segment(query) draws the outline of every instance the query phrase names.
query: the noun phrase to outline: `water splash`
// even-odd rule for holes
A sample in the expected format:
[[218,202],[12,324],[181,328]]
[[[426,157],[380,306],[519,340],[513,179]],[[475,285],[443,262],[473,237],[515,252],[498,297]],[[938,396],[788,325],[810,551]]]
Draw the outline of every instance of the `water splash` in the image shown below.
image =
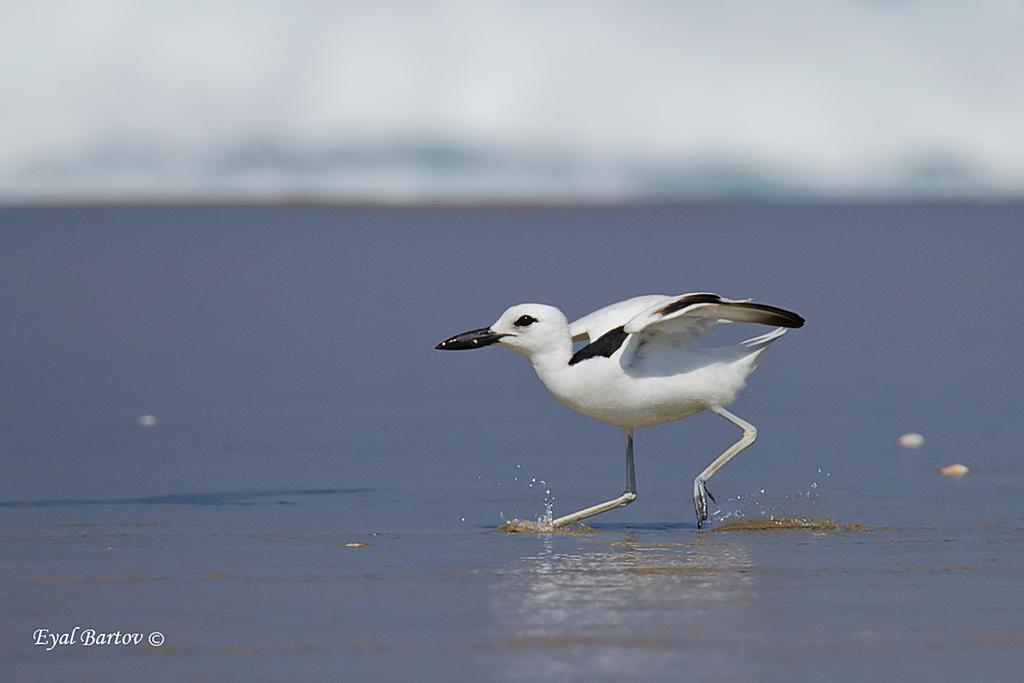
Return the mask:
[[545,488],[544,507],[544,513],[543,517],[539,518],[538,522],[550,527],[552,526],[554,518],[553,513],[554,498],[550,488]]
[[537,476],[528,476],[523,473],[523,465],[516,463],[510,475],[511,481],[499,479],[495,485],[501,488],[504,483],[511,484],[513,489],[521,485],[521,481],[525,482],[529,493],[528,498],[535,501],[534,492],[543,491],[542,513],[531,522],[530,518],[507,517],[503,511],[499,511],[499,518],[503,521],[499,528],[508,531],[528,531],[542,533],[554,531],[553,523],[555,518],[554,511],[555,496],[549,483],[544,479]]
[[566,535],[573,535],[601,533],[601,531],[588,526],[582,522],[566,526],[555,528],[549,525],[545,525],[538,521],[512,519],[505,521],[494,529],[497,531],[507,533],[531,533],[549,537],[553,534]]
[[[552,533],[556,531],[553,524],[555,518],[554,511],[555,496],[551,487],[545,479],[535,476],[530,476],[527,482],[521,464],[516,464],[512,477],[512,483],[518,483],[522,477],[530,493],[543,491],[543,512],[533,520],[529,518],[507,517],[503,511],[498,513],[502,522],[497,529],[507,532],[522,531],[536,533]],[[502,482],[498,481],[496,485],[501,486]],[[533,500],[533,495],[528,496]]]
[[[755,493],[742,494],[728,499],[726,503],[734,503],[734,508],[723,514],[719,509],[714,514],[716,524],[715,531],[805,530],[817,533],[841,530],[869,530],[867,526],[860,524],[839,524],[829,516],[821,514],[822,498],[825,481],[832,476],[830,472],[817,467],[817,474],[804,490],[780,496],[770,496],[764,488]],[[811,510],[805,510],[809,503]]]
[[[820,518],[824,480],[831,477],[831,473],[821,468],[817,468],[817,472],[805,489],[779,496],[770,494],[763,488],[756,491],[728,498],[724,504],[713,512],[712,516],[716,523],[720,524],[743,520],[746,524],[752,520],[760,520],[769,524],[776,520],[798,519],[809,520]],[[795,517],[793,508],[798,509],[805,508],[809,504],[812,509],[805,514],[799,511]]]
[[555,498],[546,480],[532,477],[528,486],[531,490],[537,485],[544,487],[544,497],[543,502],[544,508],[544,512],[542,516],[537,518],[537,524],[541,527],[552,528],[552,524],[554,519],[553,508]]

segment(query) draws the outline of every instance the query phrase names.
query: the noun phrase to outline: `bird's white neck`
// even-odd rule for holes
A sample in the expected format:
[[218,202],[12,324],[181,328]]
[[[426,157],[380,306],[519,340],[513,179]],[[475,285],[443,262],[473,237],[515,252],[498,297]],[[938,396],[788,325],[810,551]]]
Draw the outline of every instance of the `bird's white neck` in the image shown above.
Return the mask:
[[572,340],[567,334],[564,339],[548,346],[542,351],[530,353],[528,357],[541,381],[549,391],[557,397],[565,390],[564,384],[567,378],[567,372],[570,368],[569,363],[572,356]]

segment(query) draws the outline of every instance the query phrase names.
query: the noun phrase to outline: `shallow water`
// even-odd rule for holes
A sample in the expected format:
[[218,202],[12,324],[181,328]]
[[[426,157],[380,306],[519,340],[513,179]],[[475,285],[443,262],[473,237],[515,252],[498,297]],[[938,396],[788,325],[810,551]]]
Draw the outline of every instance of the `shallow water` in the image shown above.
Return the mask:
[[[1016,206],[744,206],[566,209],[101,208],[0,211],[0,368],[5,379],[0,418],[0,672],[5,680],[236,679],[424,680],[820,679],[1012,680],[1024,659],[1024,515],[1018,502],[1024,477],[1016,436],[1022,374],[1014,346],[1024,322],[1008,313],[1024,279],[1016,262],[1024,244]],[[440,355],[431,346],[454,332],[487,324],[507,305],[524,299],[561,303],[571,316],[634,293],[710,289],[794,308],[809,321],[775,346],[733,410],[760,427],[759,441],[712,479],[714,525],[698,532],[688,495],[693,476],[736,437],[733,427],[709,414],[636,433],[638,501],[592,520],[588,533],[502,533],[499,524],[544,516],[546,499],[556,515],[618,495],[622,485],[621,434],[552,403],[520,358],[496,350]],[[35,647],[34,630],[70,631],[74,627],[165,634],[163,646]],[[895,439],[908,430],[925,435],[920,450],[899,449]],[[960,480],[940,476],[936,469],[958,461],[972,469]],[[152,428],[136,422],[149,413],[160,419]]]

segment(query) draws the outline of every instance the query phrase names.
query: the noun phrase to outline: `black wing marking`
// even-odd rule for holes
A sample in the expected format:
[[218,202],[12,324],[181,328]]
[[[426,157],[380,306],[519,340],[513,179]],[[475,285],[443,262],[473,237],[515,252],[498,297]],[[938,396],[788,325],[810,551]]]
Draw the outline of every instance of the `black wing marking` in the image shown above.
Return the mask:
[[666,316],[696,304],[713,304],[744,312],[741,321],[775,325],[790,328],[801,328],[805,322],[804,318],[793,312],[780,308],[764,304],[748,302],[735,302],[722,299],[719,295],[708,293],[697,293],[683,296],[669,303],[657,310],[657,315]]
[[590,358],[599,357],[609,357],[615,353],[621,346],[629,335],[624,330],[624,326],[619,326],[606,333],[593,342],[579,349],[572,357],[569,362],[570,366]]
[[657,313],[663,316],[671,314],[691,305],[701,303],[720,303],[722,300],[719,295],[711,293],[697,293],[685,295],[667,304],[658,310]]
[[752,314],[751,322],[755,322],[789,328],[801,328],[805,323],[805,319],[797,313],[765,304],[743,302],[725,304],[731,307],[744,309]]

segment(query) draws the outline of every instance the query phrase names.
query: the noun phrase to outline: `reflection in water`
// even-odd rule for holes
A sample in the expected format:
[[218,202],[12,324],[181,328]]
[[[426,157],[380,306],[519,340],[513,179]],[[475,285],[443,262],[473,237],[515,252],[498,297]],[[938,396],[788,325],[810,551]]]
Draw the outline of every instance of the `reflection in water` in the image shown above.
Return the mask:
[[[522,651],[522,656],[511,658],[514,669],[504,673],[511,680],[571,676],[634,677],[650,667],[652,659],[698,659],[702,648],[712,643],[715,637],[708,627],[725,611],[748,608],[755,598],[755,567],[744,547],[732,539],[709,539],[703,535],[690,542],[641,542],[628,535],[624,540],[589,539],[569,552],[560,552],[567,538],[543,537],[540,553],[523,558],[515,570],[503,576],[493,604],[509,647]],[[690,665],[687,675],[697,673]]]

